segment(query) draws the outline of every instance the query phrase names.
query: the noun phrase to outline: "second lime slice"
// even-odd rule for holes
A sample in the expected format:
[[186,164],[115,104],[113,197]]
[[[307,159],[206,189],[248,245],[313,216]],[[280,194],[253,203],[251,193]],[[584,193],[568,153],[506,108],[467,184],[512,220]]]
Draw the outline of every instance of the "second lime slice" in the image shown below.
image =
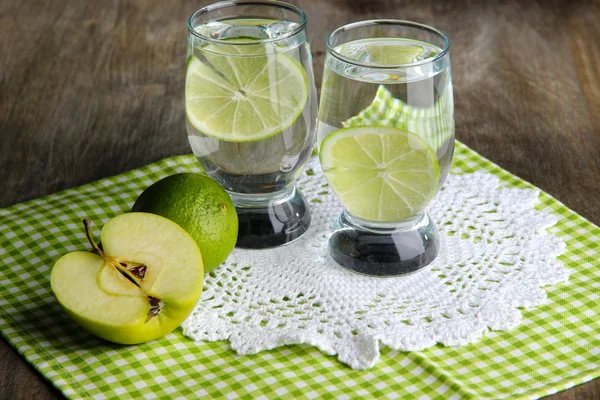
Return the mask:
[[409,64],[414,62],[424,53],[424,47],[411,42],[398,45],[398,39],[383,38],[381,39],[361,40],[345,43],[335,48],[339,53],[354,60],[380,66],[389,65],[394,65]]
[[397,222],[404,221],[416,215],[426,207],[436,193],[440,174],[436,153],[417,135],[396,128],[365,126],[337,130],[328,135],[321,144],[319,155],[324,174],[332,188],[348,211],[357,217],[378,222]]
[[186,115],[191,124],[202,133],[222,140],[234,142],[246,142],[264,139],[281,132],[291,126],[301,113],[308,99],[308,76],[301,64],[294,58],[282,53],[268,54],[257,45],[232,44],[227,46],[228,54],[222,54],[223,49],[215,45],[209,45],[198,50],[205,60],[201,61],[193,56],[187,64],[185,89]]

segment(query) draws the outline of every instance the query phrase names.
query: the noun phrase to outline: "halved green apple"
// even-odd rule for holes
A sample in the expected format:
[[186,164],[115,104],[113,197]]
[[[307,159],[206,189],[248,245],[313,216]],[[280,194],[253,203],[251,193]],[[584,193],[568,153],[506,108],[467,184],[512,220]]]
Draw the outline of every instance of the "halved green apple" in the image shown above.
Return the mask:
[[89,219],[84,221],[88,238],[93,248],[92,252],[77,251],[64,255],[54,266],[51,275],[51,287],[58,301],[70,317],[85,329],[97,336],[116,343],[131,344],[146,342],[163,336],[178,327],[191,312],[199,299],[203,286],[203,265],[200,251],[194,239],[179,225],[163,217],[146,213],[128,213],[113,218],[101,229],[101,248],[92,239]]

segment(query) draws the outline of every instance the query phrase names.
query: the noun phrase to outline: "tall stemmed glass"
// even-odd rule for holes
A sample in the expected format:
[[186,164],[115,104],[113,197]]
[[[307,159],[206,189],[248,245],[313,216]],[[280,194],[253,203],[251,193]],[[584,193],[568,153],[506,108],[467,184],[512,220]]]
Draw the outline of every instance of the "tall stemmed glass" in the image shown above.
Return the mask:
[[334,259],[345,268],[368,275],[389,276],[401,275],[419,270],[433,261],[439,252],[438,231],[425,210],[440,189],[450,169],[454,146],[454,120],[452,83],[450,70],[449,41],[446,35],[434,28],[417,23],[397,20],[372,20],[350,24],[337,29],[328,38],[318,123],[319,155],[324,174],[345,209],[335,224],[329,242],[329,250]]
[[224,1],[203,8],[194,13],[189,20],[185,96],[187,131],[191,148],[208,175],[224,187],[230,195],[236,207],[240,223],[237,247],[264,248],[284,244],[301,236],[311,223],[308,205],[294,185],[311,152],[314,143],[317,105],[310,53],[306,31],[306,16],[300,9],[287,3],[270,1]]

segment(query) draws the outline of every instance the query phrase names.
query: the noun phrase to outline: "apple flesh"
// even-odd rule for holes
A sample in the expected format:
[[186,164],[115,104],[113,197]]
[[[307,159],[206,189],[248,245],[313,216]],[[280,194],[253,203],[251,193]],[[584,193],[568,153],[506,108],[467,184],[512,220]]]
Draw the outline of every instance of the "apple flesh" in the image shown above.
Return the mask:
[[89,220],[85,221],[88,237],[93,248],[92,252],[77,251],[66,254],[53,267],[51,275],[51,285],[58,302],[70,317],[82,327],[97,336],[112,342],[124,344],[136,344],[162,337],[179,326],[191,312],[199,299],[203,285],[203,267],[201,255],[195,240],[181,227],[168,219],[149,213],[129,213],[112,218],[101,230],[102,249],[94,243],[89,226]]

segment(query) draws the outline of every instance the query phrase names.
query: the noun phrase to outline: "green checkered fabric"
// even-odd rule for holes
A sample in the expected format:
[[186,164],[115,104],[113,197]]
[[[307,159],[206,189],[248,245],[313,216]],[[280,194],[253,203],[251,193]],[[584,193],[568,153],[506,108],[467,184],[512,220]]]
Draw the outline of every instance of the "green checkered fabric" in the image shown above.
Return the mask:
[[[550,231],[566,240],[567,250],[560,258],[573,272],[568,282],[548,289],[548,300],[544,305],[523,312],[523,324],[509,332],[490,332],[479,342],[456,349],[438,346],[422,351],[406,353],[383,348],[380,362],[371,370],[355,371],[309,346],[289,346],[249,356],[238,356],[223,342],[195,343],[177,331],[159,340],[136,346],[118,346],[99,340],[79,329],[61,310],[51,293],[49,278],[53,263],[65,252],[88,248],[81,224],[82,218],[88,216],[99,226],[118,214],[128,210],[143,189],[163,176],[186,171],[200,171],[195,158],[191,155],[170,158],[124,174],[0,210],[0,332],[18,352],[69,398],[237,398],[355,398],[476,399],[535,398],[562,390],[600,376],[600,256],[600,229],[584,219],[547,194],[541,192],[539,208],[558,215],[561,219]],[[483,158],[458,142],[452,172],[458,174],[486,169],[511,186],[526,187],[530,185]]]
[[421,136],[435,151],[444,150],[454,135],[453,101],[451,88],[447,86],[440,96],[430,108],[424,108],[410,106],[400,99],[394,97],[384,85],[380,85],[371,104],[355,116],[342,123],[344,127],[369,126],[373,125],[394,127],[412,132]]

